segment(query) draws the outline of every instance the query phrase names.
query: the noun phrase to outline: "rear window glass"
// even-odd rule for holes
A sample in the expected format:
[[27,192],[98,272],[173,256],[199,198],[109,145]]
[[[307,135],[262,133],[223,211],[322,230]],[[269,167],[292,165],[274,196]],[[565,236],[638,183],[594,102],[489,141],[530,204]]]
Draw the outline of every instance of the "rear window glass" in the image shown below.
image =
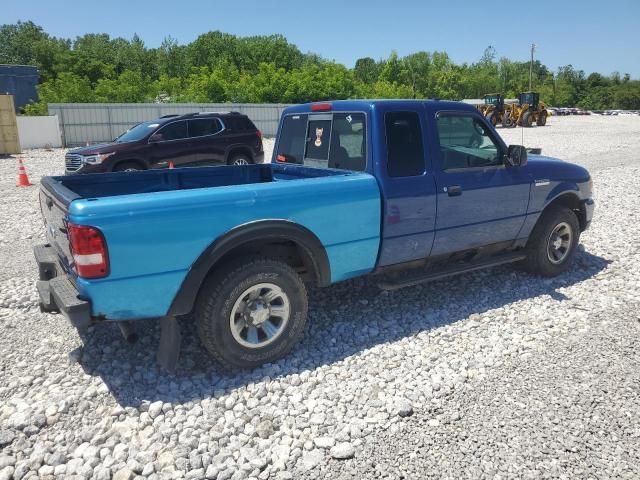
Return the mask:
[[323,168],[334,168],[347,170],[362,171],[366,169],[366,116],[362,113],[353,113],[337,112],[333,113],[287,115],[283,119],[277,150],[276,161],[290,163],[294,163]]
[[385,114],[385,121],[388,163],[388,172],[391,177],[415,176],[423,174],[425,170],[424,151],[422,139],[422,134],[419,117],[416,112],[390,112]]
[[206,119],[189,120],[189,137],[197,137],[215,134],[222,130],[222,126],[217,118],[210,118]]
[[228,116],[223,119],[228,129],[238,131],[252,131],[256,130],[256,128],[252,121],[246,116]]

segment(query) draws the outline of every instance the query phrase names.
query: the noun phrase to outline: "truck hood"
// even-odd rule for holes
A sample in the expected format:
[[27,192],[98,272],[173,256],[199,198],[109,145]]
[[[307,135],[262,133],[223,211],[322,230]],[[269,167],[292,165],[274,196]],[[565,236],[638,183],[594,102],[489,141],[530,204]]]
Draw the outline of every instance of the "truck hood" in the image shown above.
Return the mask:
[[531,172],[538,178],[547,178],[553,180],[569,180],[577,182],[585,182],[590,180],[590,174],[586,169],[578,165],[555,158],[547,156],[528,154],[528,166]]
[[121,143],[113,142],[104,143],[91,145],[85,147],[81,147],[70,150],[68,153],[77,154],[85,156],[92,155],[107,153],[117,152],[121,151],[125,149],[130,149],[132,145],[136,145],[141,142],[125,142]]

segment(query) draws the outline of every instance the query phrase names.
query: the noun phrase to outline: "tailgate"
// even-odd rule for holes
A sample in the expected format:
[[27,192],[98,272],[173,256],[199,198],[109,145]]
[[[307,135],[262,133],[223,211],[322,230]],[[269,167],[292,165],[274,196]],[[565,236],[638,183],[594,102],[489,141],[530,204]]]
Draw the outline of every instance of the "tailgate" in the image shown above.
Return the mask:
[[69,273],[74,273],[70,266],[72,258],[67,233],[66,218],[68,205],[59,199],[43,185],[40,190],[40,206],[44,222],[47,241],[55,250],[64,269]]

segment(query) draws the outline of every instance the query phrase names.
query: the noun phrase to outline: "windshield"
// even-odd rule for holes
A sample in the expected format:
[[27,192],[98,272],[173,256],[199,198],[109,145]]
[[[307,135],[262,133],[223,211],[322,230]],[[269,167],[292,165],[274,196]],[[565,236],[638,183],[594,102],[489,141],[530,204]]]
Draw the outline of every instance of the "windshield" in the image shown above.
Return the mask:
[[144,122],[136,125],[119,136],[114,140],[118,143],[123,143],[141,140],[147,135],[158,127],[159,123],[152,121],[148,122]]
[[366,122],[364,113],[337,113],[286,115],[283,119],[277,148],[276,161],[281,162],[303,164],[307,166],[323,168],[332,168],[359,171],[364,171],[366,167]]

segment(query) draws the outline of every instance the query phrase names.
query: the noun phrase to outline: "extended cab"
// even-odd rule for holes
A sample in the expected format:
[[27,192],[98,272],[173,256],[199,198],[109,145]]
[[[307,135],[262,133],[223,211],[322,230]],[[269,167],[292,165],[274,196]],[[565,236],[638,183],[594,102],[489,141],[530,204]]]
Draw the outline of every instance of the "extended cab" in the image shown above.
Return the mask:
[[61,311],[79,328],[98,322],[118,322],[127,333],[132,319],[159,318],[162,329],[158,360],[168,369],[176,363],[180,340],[177,318],[194,313],[200,339],[213,356],[226,366],[251,367],[283,357],[301,338],[307,315],[306,282],[324,286],[361,275],[376,274],[381,288],[393,289],[499,264],[520,262],[533,273],[554,277],[568,268],[581,234],[590,223],[594,207],[590,175],[584,168],[555,159],[528,155],[523,146],[506,146],[491,124],[473,107],[458,102],[383,100],[315,103],[287,108],[283,113],[271,164],[43,178],[40,199],[49,243],[34,250],[41,271],[38,286],[43,310]]

